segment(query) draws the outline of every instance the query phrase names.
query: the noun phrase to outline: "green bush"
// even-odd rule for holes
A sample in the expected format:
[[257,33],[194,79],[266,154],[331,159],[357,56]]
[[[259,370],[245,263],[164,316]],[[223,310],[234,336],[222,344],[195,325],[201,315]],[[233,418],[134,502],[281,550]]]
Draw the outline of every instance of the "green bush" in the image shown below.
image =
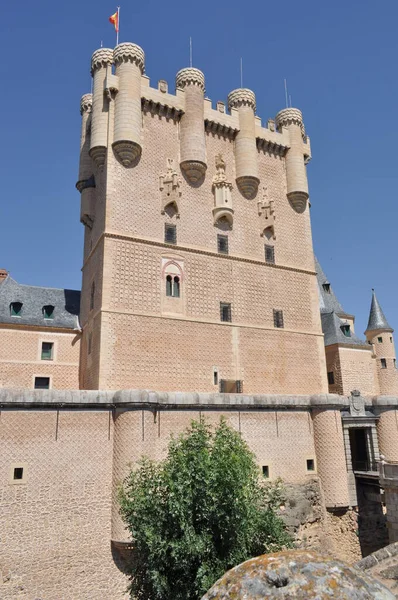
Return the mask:
[[126,480],[120,495],[121,513],[134,541],[134,554],[130,586],[131,598],[139,600],[198,600],[224,572],[251,557],[291,546],[291,540],[284,528],[283,522],[276,514],[275,502],[270,502],[272,495],[265,493],[254,456],[238,433],[222,420],[214,431],[204,421],[192,423],[186,433],[170,441],[167,459],[157,463],[144,458]]

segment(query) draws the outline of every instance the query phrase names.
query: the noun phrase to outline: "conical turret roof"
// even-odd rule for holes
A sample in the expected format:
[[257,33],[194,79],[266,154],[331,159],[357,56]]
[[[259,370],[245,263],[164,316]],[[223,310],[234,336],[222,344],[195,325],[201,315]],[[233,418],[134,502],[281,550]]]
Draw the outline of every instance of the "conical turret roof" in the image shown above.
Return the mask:
[[367,327],[365,333],[369,331],[376,330],[383,330],[394,331],[389,324],[377,299],[374,289],[372,289],[372,298],[369,319]]

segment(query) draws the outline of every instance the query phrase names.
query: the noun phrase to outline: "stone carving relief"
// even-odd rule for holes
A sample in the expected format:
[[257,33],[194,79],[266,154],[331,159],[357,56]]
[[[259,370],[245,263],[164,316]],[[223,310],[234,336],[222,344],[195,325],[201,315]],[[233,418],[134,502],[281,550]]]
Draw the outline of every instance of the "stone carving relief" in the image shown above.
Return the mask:
[[215,158],[216,172],[212,184],[215,205],[213,211],[214,225],[221,219],[226,219],[230,227],[232,227],[233,221],[232,194],[231,195],[232,185],[228,180],[225,172],[226,168],[226,164],[221,154],[217,154]]
[[365,399],[361,395],[359,390],[352,390],[350,398],[350,415],[353,417],[366,417],[365,408]]
[[173,206],[176,212],[176,217],[179,218],[179,200],[181,196],[181,181],[175,168],[175,164],[173,159],[167,159],[167,172],[159,176],[159,189],[161,193],[161,214],[165,214],[167,207]]
[[275,215],[274,200],[269,198],[268,187],[264,185],[263,190],[262,198],[258,200],[257,204],[259,217],[261,217],[261,235],[264,235],[265,230],[272,231],[272,236],[275,240]]

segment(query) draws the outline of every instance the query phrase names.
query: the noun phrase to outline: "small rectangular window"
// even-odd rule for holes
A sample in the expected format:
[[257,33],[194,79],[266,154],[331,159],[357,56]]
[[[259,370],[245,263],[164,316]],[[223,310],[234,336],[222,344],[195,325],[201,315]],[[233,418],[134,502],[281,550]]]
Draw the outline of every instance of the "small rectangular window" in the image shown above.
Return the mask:
[[387,367],[387,362],[385,358],[381,358],[381,367],[382,369],[386,369]]
[[34,389],[49,389],[50,385],[50,378],[48,377],[35,377],[34,385]]
[[231,304],[229,303],[225,303],[221,302],[220,305],[220,317],[221,321],[227,322],[231,322],[232,321],[231,312]]
[[306,462],[307,467],[307,471],[314,471],[315,469],[315,463],[314,459],[307,459]]
[[278,310],[274,309],[273,312],[274,323],[274,327],[279,328],[284,328],[283,310]]
[[267,465],[263,465],[262,468],[262,473],[264,478],[269,478],[269,466]]
[[175,245],[177,242],[177,236],[176,225],[166,223],[165,226],[165,243]]
[[218,252],[220,253],[227,254],[229,253],[228,240],[228,236],[226,235],[218,234],[217,237],[217,244]]
[[21,467],[15,467],[14,470],[13,475],[13,479],[16,480],[22,480],[23,478],[23,468]]
[[328,384],[330,385],[334,385],[335,382],[334,377],[334,372],[328,372],[327,374],[328,380]]
[[383,341],[382,337],[380,337],[376,338],[378,339],[378,343],[382,343]]
[[53,350],[54,344],[49,342],[42,342],[41,357],[42,360],[53,360]]
[[274,246],[266,244],[265,247],[265,262],[269,264],[275,264],[275,255]]
[[213,383],[214,385],[218,385],[218,371],[219,370],[215,369],[213,371]]

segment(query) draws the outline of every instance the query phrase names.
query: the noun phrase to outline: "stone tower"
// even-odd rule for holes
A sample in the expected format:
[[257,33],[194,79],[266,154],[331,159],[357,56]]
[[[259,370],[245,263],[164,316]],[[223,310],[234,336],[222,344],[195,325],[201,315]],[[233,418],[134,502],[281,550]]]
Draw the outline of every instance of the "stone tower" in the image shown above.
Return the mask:
[[292,108],[283,110],[264,127],[256,113],[255,92],[237,88],[228,95],[228,113],[224,102],[217,102],[215,109],[205,95],[205,76],[198,68],[184,68],[177,73],[175,95],[162,79],[154,89],[145,73],[145,54],[138,45],[122,42],[114,50],[101,48],[92,57],[93,94],[83,96],[80,170],[77,187],[81,194],[81,220],[85,229],[81,314],[82,336],[79,386],[90,389],[151,388],[162,391],[180,391],[307,394],[327,392],[325,361],[311,236],[306,165],[312,155],[300,111]]

